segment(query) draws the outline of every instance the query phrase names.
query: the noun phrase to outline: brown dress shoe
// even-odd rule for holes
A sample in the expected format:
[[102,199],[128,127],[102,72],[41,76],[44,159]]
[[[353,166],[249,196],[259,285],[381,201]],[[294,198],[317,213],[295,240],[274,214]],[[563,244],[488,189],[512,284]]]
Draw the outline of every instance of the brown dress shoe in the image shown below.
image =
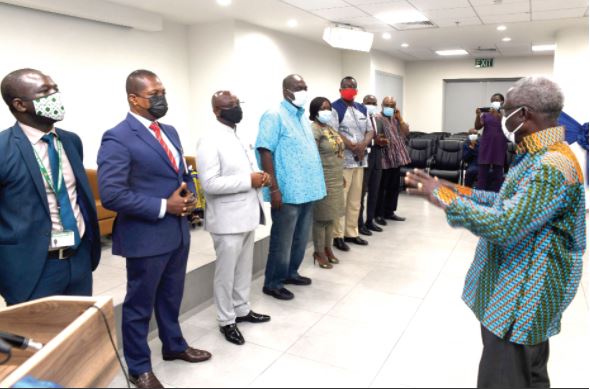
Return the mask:
[[191,363],[197,363],[204,362],[211,359],[212,355],[209,352],[196,349],[190,347],[182,353],[174,354],[168,354],[163,356],[163,360],[167,361],[182,360]]
[[164,388],[164,387],[153,373],[154,372],[148,372],[141,375],[137,377],[130,375],[130,382],[138,388]]

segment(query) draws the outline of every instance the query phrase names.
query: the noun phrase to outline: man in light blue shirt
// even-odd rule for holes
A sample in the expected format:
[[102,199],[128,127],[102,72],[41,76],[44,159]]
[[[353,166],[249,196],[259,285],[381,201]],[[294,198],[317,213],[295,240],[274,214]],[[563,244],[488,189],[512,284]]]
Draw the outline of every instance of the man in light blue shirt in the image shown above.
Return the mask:
[[263,293],[281,300],[290,300],[294,298],[293,293],[284,288],[285,284],[304,286],[310,285],[312,281],[308,278],[299,275],[298,270],[303,260],[310,235],[313,213],[313,203],[325,197],[327,193],[320,156],[308,121],[304,114],[307,101],[307,85],[300,75],[291,75],[283,80],[283,94],[285,99],[278,108],[268,111],[262,116],[256,147],[261,168],[272,177],[270,190],[265,190],[265,200],[272,203],[272,224],[270,247],[266,270],[266,275]]

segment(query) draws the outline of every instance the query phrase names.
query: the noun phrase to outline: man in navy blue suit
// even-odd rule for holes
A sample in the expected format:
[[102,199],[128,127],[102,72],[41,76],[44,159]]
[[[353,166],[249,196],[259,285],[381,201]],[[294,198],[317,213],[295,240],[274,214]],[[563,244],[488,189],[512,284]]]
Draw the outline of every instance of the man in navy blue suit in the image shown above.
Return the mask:
[[55,123],[63,120],[65,112],[57,85],[50,77],[37,70],[21,69],[8,74],[2,81],[0,88],[3,99],[17,121],[14,126],[0,133],[0,295],[11,305],[54,295],[69,295],[92,296],[92,271],[98,266],[101,252],[99,231],[95,203],[83,164],[83,149],[81,140],[76,134],[55,128]]
[[150,320],[154,309],[162,343],[164,360],[182,360],[193,363],[202,362],[212,358],[210,353],[189,347],[182,334],[179,322],[180,307],[183,295],[190,241],[188,217],[194,209],[196,200],[193,194],[195,189],[185,163],[179,136],[174,128],[158,122],[168,111],[165,88],[159,78],[151,71],[139,70],[129,74],[126,86],[130,111],[125,120],[104,134],[98,157],[99,189],[103,205],[118,213],[113,232],[113,254],[125,257],[127,262],[127,293],[123,306],[123,338],[124,352],[132,382],[139,387],[163,387],[152,371],[150,352],[147,339]]

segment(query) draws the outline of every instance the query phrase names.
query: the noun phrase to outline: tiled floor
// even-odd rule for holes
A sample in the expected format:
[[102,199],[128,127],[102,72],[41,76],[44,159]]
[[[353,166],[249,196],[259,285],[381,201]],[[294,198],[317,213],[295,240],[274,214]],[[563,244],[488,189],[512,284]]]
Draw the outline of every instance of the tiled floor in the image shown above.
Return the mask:
[[[210,362],[198,365],[161,361],[158,339],[152,342],[154,370],[163,383],[172,387],[469,387],[475,386],[481,347],[479,325],[460,298],[465,274],[472,258],[477,240],[469,232],[448,228],[442,212],[420,200],[403,196],[399,213],[409,221],[388,226],[385,232],[371,238],[369,248],[355,248],[349,253],[339,255],[343,263],[330,271],[314,267],[309,252],[301,273],[314,279],[312,287],[292,288],[297,298],[290,302],[279,302],[261,294],[262,278],[254,281],[252,293],[253,309],[272,315],[272,322],[265,325],[240,325],[248,344],[240,347],[227,343],[218,331],[213,306],[186,316],[183,321],[184,334],[191,345],[211,351],[214,356]],[[589,323],[588,287],[589,271],[586,265],[583,284],[573,304],[565,314],[562,334],[553,339],[550,372],[554,387],[590,387],[590,377],[588,369]],[[123,380],[119,376],[113,383],[113,387],[122,386]]]

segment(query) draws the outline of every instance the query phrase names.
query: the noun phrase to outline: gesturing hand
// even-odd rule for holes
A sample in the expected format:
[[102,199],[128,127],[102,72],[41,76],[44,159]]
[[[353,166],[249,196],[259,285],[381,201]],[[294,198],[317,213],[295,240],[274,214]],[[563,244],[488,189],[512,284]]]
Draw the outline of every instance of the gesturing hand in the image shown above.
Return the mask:
[[167,203],[167,213],[177,216],[183,217],[189,215],[194,211],[196,203],[196,199],[193,193],[189,192],[187,189],[187,185],[184,181],[179,188],[168,198]]
[[442,186],[450,188],[455,187],[452,183],[432,177],[422,170],[414,169],[414,171],[408,172],[405,178],[405,182],[408,187],[407,192],[412,195],[423,196],[430,202],[438,207],[445,209],[447,207],[434,196],[434,191]]

